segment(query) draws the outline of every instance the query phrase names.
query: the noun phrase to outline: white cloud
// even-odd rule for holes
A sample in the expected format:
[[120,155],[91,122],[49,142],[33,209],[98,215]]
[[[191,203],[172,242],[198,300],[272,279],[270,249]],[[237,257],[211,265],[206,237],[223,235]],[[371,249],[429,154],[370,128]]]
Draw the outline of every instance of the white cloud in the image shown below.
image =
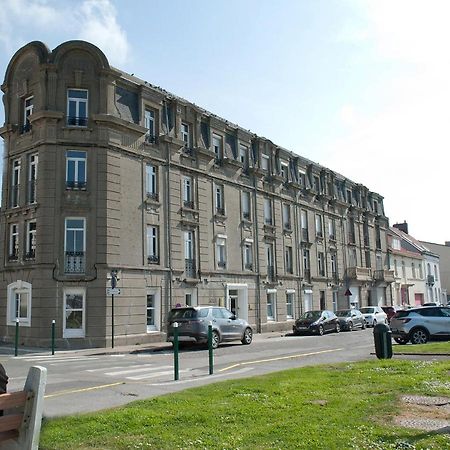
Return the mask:
[[118,22],[116,9],[110,0],[85,0],[78,4],[76,9],[68,2],[52,0],[0,0],[0,8],[3,12],[0,16],[0,44],[8,54],[12,54],[20,47],[31,40],[37,39],[46,41],[40,36],[50,36],[54,42],[46,42],[50,47],[74,38],[88,41],[93,43],[101,48],[113,65],[123,65],[129,57],[129,46],[126,34]]

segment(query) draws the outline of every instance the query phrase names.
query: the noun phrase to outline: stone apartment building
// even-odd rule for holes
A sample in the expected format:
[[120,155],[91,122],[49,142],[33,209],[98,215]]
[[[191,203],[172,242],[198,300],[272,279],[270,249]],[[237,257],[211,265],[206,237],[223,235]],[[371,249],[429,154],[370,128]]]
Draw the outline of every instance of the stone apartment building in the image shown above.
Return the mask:
[[440,301],[442,304],[446,304],[450,303],[450,241],[445,241],[445,245],[434,243],[422,241],[421,243],[431,250],[431,251],[439,256],[439,268],[441,284],[441,292]]
[[0,337],[6,341],[13,341],[16,321],[20,324],[20,344],[49,346],[51,323],[55,320],[58,347],[111,346],[112,301],[107,292],[111,270],[117,270],[120,295],[115,296],[114,311],[115,341],[118,345],[163,340],[167,310],[177,305],[213,304],[224,305],[252,324],[256,333],[291,329],[293,320],[306,310],[391,303],[389,284],[394,281],[393,271],[388,269],[386,238],[388,222],[380,195],[333,172],[162,89],[111,67],[105,55],[91,43],[70,40],[51,51],[41,42],[31,42],[16,52],[8,65],[2,88],[6,119],[0,133],[5,142],[0,247]]

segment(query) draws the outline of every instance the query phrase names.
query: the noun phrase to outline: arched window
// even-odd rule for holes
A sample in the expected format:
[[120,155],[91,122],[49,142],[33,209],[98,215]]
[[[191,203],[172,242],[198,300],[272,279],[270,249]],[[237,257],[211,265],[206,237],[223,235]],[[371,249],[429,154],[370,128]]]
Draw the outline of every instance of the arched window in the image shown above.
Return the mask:
[[18,318],[20,324],[27,326],[31,326],[31,310],[32,288],[32,284],[21,280],[15,282],[8,285],[7,290],[7,325],[15,325]]

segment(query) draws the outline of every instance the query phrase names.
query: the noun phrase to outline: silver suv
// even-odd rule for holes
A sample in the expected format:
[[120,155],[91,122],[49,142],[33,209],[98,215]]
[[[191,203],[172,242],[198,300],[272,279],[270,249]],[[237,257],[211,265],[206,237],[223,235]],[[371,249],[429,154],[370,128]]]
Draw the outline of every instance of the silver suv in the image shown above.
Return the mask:
[[432,337],[446,336],[450,337],[450,307],[431,307],[423,307],[399,311],[392,317],[390,324],[392,336],[397,343],[401,344],[405,344],[409,341],[414,344],[420,344],[425,343]]
[[237,318],[234,314],[224,307],[212,306],[196,306],[194,307],[185,307],[173,308],[169,313],[167,327],[167,342],[173,342],[173,323],[178,322],[178,330],[179,342],[207,343],[208,339],[208,324],[212,323],[212,344],[213,348],[217,348],[220,343],[224,341],[240,340],[245,345],[249,345],[252,341],[252,329],[248,322],[242,319]]

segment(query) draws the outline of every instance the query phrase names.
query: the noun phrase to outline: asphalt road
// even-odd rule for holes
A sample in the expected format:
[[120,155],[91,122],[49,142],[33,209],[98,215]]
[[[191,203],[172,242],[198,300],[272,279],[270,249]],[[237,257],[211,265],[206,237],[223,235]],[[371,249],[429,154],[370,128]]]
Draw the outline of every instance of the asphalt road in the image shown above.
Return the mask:
[[30,366],[39,365],[48,368],[48,375],[43,416],[50,417],[97,410],[122,405],[134,400],[147,398],[227,379],[246,377],[307,365],[374,359],[373,329],[367,329],[350,332],[334,333],[321,336],[283,336],[271,334],[255,335],[253,343],[247,347],[238,342],[220,346],[214,353],[213,375],[209,374],[208,350],[196,348],[181,350],[179,356],[179,380],[174,381],[174,353],[168,346],[155,351],[130,352],[104,354],[82,351],[58,352],[53,356],[48,353],[32,353],[17,357],[1,356],[0,361],[4,366],[9,377],[8,391],[21,390]]

